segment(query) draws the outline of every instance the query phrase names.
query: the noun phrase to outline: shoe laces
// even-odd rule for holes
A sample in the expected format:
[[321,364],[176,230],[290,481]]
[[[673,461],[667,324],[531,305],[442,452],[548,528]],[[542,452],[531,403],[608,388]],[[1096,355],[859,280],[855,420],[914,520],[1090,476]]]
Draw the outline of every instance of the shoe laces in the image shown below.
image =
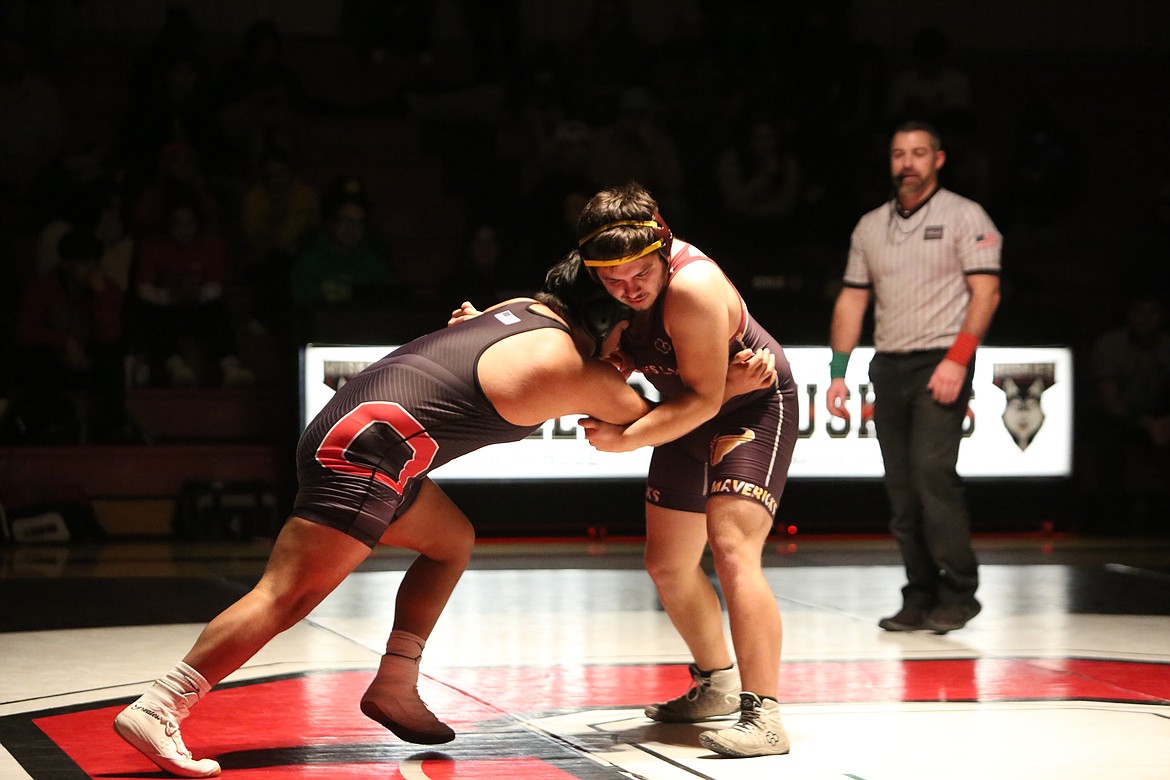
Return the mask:
[[739,721],[731,728],[742,733],[750,733],[756,730],[759,721],[763,714],[761,709],[752,707],[741,711]]
[[712,686],[713,682],[712,677],[703,675],[696,669],[692,669],[691,674],[693,680],[693,684],[686,694],[686,699],[690,701],[696,700]]
[[184,744],[178,724],[166,719],[163,724],[166,737],[172,739],[175,748],[179,755],[188,759],[192,759],[193,755],[189,749]]
[[423,700],[416,687],[414,690],[415,695],[417,699],[422,705],[424,709],[430,711],[429,706],[425,700]]

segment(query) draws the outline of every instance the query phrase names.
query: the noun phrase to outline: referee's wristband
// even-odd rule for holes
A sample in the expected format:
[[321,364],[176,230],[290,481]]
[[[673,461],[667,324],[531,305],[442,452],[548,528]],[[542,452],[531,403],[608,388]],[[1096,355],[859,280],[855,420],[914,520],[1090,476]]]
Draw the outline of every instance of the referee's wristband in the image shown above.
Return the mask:
[[831,379],[845,378],[847,366],[850,359],[850,352],[843,352],[833,351],[831,360],[829,366]]
[[957,335],[954,342],[946,355],[946,358],[963,366],[967,366],[974,356],[979,343],[978,338],[972,334],[960,331]]

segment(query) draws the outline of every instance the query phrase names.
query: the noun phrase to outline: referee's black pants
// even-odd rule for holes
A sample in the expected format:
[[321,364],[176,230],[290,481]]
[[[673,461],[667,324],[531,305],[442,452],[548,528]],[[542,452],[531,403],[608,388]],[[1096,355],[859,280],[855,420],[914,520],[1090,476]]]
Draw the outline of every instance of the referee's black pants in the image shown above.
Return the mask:
[[970,523],[963,486],[955,468],[971,389],[974,361],[968,369],[967,379],[957,401],[944,407],[933,400],[927,385],[934,370],[946,354],[945,350],[928,350],[908,353],[877,353],[870,363],[870,377],[874,390],[874,423],[885,467],[885,486],[891,509],[890,528],[900,550],[908,579],[903,591],[904,606],[925,610],[941,604],[971,604],[978,585],[978,563],[970,540]]

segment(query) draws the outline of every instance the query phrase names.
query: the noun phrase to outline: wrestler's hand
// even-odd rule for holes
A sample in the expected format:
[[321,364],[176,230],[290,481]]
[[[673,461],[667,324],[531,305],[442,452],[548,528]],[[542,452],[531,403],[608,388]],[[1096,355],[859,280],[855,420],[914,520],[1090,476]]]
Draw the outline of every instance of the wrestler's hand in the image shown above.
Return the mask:
[[771,387],[776,378],[775,365],[775,355],[766,348],[755,350],[745,348],[736,354],[729,363],[726,380],[725,398],[729,398]]
[[826,394],[827,409],[831,416],[841,418],[848,422],[850,419],[850,414],[846,406],[846,402],[848,397],[848,390],[844,378],[834,378],[831,382]]
[[483,314],[469,301],[464,301],[459,308],[453,311],[448,322],[448,327]]
[[965,381],[967,372],[967,368],[949,359],[944,358],[935,369],[927,385],[927,389],[931,391],[933,399],[941,405],[949,405],[957,399]]
[[631,376],[636,367],[632,359],[625,353],[619,350],[615,350],[601,359],[611,364],[627,379]]
[[622,436],[627,426],[608,423],[591,417],[582,417],[578,423],[585,431],[586,438],[595,449],[604,452],[625,452],[638,448],[629,446]]

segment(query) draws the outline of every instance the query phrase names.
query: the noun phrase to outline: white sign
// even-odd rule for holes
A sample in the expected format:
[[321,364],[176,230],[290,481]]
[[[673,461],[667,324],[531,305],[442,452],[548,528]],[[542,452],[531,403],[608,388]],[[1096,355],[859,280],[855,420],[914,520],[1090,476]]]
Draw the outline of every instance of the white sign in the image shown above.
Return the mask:
[[[1006,348],[984,347],[977,350],[973,387],[956,469],[966,477],[1068,477],[1072,466],[1073,371],[1071,350],[1064,348]],[[884,471],[872,415],[873,390],[867,375],[873,348],[854,349],[845,378],[851,394],[846,406],[851,418],[848,424],[828,414],[824,396],[829,383],[830,348],[785,348],[800,394],[800,435],[794,454],[789,476],[828,477],[881,477]]]
[[[1068,477],[1072,466],[1072,354],[1068,348],[981,348],[977,351],[974,385],[958,461],[959,474],[969,477]],[[791,347],[785,349],[798,387],[800,433],[789,474],[794,478],[870,478],[883,476],[883,464],[872,421],[873,391],[867,376],[873,349],[855,349],[845,378],[850,389],[848,424],[827,414],[824,397],[829,381],[828,363],[832,352],[826,347]],[[599,453],[588,444],[578,424],[579,414],[548,421],[532,436],[522,441],[488,446],[444,465],[431,473],[436,480],[643,479],[649,467],[649,448],[629,453]],[[394,346],[308,346],[302,350],[302,429],[347,378],[394,350]],[[659,400],[656,390],[638,373],[629,382],[651,400]]]

